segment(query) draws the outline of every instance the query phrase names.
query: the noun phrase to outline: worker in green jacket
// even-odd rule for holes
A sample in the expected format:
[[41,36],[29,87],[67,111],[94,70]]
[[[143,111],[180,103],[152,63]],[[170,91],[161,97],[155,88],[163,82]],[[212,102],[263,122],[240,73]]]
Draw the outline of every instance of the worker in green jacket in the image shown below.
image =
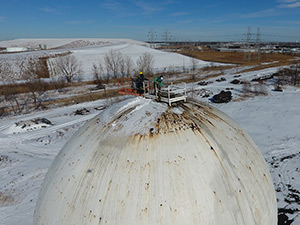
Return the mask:
[[161,90],[163,80],[163,76],[162,75],[160,76],[155,77],[154,82],[154,89],[156,94],[158,98],[158,100],[160,100]]

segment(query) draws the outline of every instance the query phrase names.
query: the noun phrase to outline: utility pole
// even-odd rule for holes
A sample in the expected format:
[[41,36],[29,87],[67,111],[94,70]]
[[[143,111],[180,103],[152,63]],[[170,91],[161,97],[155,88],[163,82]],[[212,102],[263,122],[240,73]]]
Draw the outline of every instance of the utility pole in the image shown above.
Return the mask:
[[154,32],[153,28],[151,28],[150,31],[149,31],[147,36],[150,44],[151,49],[152,48],[154,48],[154,43],[156,39],[157,36],[155,30]]
[[261,39],[260,28],[257,28],[257,35],[256,40],[257,54],[257,60],[260,61],[261,55],[260,43]]

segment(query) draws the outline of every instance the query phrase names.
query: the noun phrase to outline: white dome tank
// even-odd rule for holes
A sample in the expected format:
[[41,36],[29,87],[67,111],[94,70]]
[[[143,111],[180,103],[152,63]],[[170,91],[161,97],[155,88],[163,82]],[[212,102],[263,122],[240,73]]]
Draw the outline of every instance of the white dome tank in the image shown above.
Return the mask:
[[240,225],[277,225],[277,204],[272,180],[264,159],[258,148],[245,132],[230,118],[211,106],[191,100],[176,107],[169,107],[165,104],[138,97],[129,99],[114,105],[92,119],[76,132],[56,157],[47,174],[39,196],[34,217],[34,225],[97,225],[101,224],[116,225]]

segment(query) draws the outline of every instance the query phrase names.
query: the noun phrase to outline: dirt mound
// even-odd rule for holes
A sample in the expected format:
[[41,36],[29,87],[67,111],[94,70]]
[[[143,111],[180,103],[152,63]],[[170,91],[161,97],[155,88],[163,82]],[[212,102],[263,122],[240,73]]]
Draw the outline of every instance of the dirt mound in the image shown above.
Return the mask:
[[212,98],[212,102],[217,103],[226,103],[230,101],[231,101],[232,97],[232,95],[231,91],[223,91],[223,90],[218,94],[214,95]]
[[67,44],[56,47],[56,49],[65,49],[76,48],[92,46],[97,45],[101,45],[109,43],[109,42],[102,41],[98,40],[97,42],[97,40],[93,41],[89,40],[75,40],[77,41],[73,41]]
[[47,127],[53,125],[52,122],[45,118],[41,118],[40,117],[29,120],[17,122],[8,129],[7,133],[12,134],[20,133],[25,131],[29,131]]

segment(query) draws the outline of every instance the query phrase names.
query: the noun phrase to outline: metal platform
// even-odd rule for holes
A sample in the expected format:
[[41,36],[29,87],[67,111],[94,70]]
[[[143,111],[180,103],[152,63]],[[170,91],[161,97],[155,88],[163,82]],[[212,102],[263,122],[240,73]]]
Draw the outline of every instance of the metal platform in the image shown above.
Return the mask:
[[157,101],[166,102],[170,107],[173,103],[177,102],[182,101],[186,102],[187,97],[186,92],[186,83],[180,83],[178,84],[172,84],[165,86],[162,87],[160,91],[156,89],[155,89],[153,94],[149,93],[145,93],[144,96],[147,98],[156,99]]
[[170,107],[173,103],[177,102],[182,101],[186,102],[187,97],[186,90],[186,83],[182,82],[182,83],[175,84],[171,83],[170,85],[163,85],[161,89],[159,90],[155,87],[153,85],[150,81],[146,80],[143,82],[143,86],[141,89],[137,89],[133,82],[131,87],[130,88],[128,84],[127,87],[123,86],[119,91],[120,94],[126,95],[143,96],[147,98],[153,99],[158,101],[167,103]]

